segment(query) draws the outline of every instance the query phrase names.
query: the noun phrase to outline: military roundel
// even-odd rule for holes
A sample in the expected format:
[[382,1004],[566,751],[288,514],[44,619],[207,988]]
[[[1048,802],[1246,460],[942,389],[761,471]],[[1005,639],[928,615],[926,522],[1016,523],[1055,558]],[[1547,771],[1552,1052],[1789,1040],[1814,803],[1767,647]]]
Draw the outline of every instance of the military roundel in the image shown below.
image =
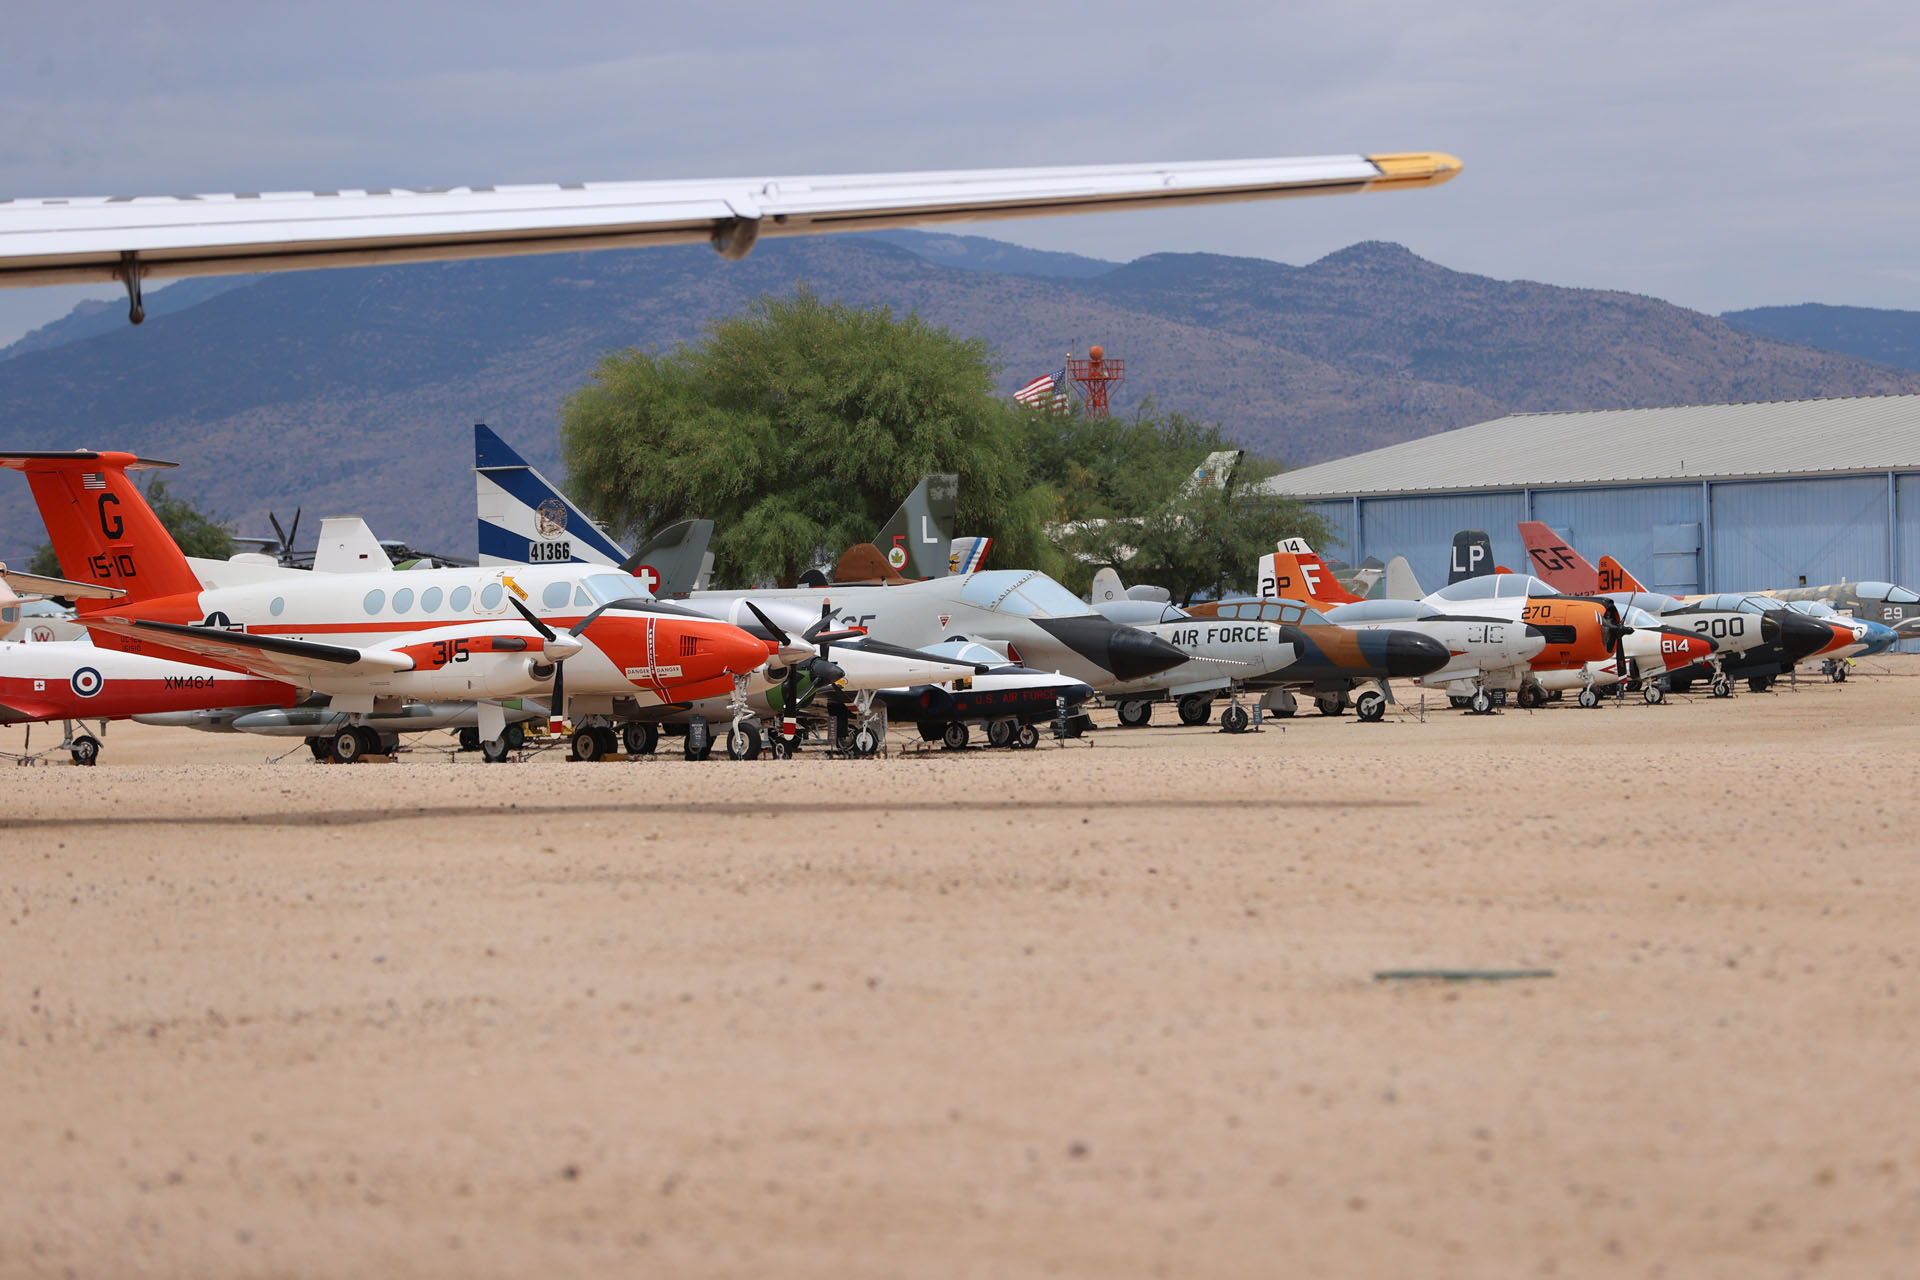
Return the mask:
[[887,561],[895,571],[903,569],[907,564],[908,556],[903,547],[896,545],[887,552]]
[[97,669],[90,667],[83,667],[76,670],[70,678],[70,686],[75,694],[81,697],[90,698],[98,694],[104,686],[104,679]]
[[539,504],[535,512],[535,523],[538,536],[548,538],[554,537],[564,532],[568,522],[568,510],[564,502],[557,498],[549,498]]

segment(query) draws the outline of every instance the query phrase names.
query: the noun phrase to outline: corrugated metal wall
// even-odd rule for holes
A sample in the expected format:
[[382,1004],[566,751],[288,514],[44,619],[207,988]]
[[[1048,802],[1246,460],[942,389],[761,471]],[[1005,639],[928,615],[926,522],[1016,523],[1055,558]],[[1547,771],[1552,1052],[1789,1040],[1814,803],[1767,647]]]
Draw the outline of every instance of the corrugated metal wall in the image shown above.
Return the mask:
[[[1531,491],[1532,517],[1562,530],[1590,560],[1608,552],[1652,585],[1656,580],[1674,589],[1733,590],[1857,580],[1888,579],[1920,588],[1920,473],[1897,476],[1898,528],[1889,525],[1889,483],[1885,474],[1856,477]],[[1526,560],[1514,524],[1527,517],[1528,493],[1515,490],[1490,493],[1321,500],[1307,504],[1334,527],[1336,542],[1326,553],[1349,561],[1405,554],[1428,590],[1445,581],[1453,533],[1470,527],[1488,530],[1498,562],[1520,571]],[[1701,509],[1710,487],[1711,511]]]

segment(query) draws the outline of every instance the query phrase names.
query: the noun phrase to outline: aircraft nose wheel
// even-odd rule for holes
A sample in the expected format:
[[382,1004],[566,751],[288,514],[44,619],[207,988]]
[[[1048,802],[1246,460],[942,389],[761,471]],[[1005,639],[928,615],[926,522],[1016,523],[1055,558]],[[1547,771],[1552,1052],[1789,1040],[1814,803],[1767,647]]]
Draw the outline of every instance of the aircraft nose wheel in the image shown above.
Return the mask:
[[1577,700],[1580,707],[1590,709],[1597,707],[1600,702],[1600,694],[1590,686],[1580,689]]
[[1469,698],[1469,710],[1476,715],[1485,715],[1492,712],[1492,697],[1486,690],[1479,690]]
[[77,766],[92,767],[96,765],[102,746],[101,742],[93,736],[83,734],[73,740],[69,749],[73,764]]
[[365,741],[355,726],[349,726],[342,729],[334,736],[331,746],[332,757],[337,763],[348,764],[358,761],[365,752]]
[[880,742],[878,733],[871,727],[863,726],[852,735],[851,741],[852,753],[861,757],[870,757],[877,752]]
[[1732,679],[1724,675],[1719,675],[1714,677],[1711,683],[1711,693],[1714,698],[1729,698],[1733,696],[1734,691]]
[[728,757],[733,760],[750,760],[759,758],[763,747],[759,728],[750,721],[743,721],[732,728],[727,737],[726,746]]
[[1221,728],[1224,733],[1237,734],[1244,732],[1249,725],[1249,714],[1245,709],[1235,704],[1224,709],[1221,715]]
[[504,763],[509,759],[511,748],[506,738],[503,737],[481,741],[479,748],[484,763]]
[[1642,687],[1643,700],[1649,705],[1658,705],[1664,701],[1665,691],[1658,682],[1649,680],[1645,682]]
[[1366,690],[1355,701],[1356,714],[1361,721],[1370,723],[1383,721],[1386,711],[1387,703],[1386,696],[1377,690]]

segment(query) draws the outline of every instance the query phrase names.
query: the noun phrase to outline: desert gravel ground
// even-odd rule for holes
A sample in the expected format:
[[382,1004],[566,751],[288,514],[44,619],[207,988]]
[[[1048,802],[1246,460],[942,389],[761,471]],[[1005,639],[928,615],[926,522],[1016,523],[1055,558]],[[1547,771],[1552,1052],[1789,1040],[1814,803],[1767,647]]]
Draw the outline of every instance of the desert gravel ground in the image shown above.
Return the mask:
[[[1900,658],[1845,683],[1764,695],[1360,723],[1308,715],[1243,738],[1160,725],[1027,753],[935,752],[877,761],[482,763],[416,753],[388,766],[263,761],[271,742],[114,725],[101,766],[0,772],[0,1275],[219,1276],[1911,1276],[1920,1273],[1920,811],[1920,658]],[[1375,970],[1425,966],[1552,969],[1554,977],[1501,983],[1380,983]]]

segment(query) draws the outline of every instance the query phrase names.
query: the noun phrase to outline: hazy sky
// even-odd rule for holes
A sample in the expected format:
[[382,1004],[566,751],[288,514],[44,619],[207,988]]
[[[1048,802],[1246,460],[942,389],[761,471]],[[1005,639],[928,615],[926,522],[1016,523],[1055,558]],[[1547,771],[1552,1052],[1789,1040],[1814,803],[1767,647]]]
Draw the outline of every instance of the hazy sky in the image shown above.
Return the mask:
[[[1464,158],[1464,175],[1434,191],[978,226],[980,234],[1121,260],[1159,251],[1216,251],[1304,263],[1358,239],[1391,239],[1456,270],[1647,293],[1707,311],[1807,300],[1920,310],[1920,6],[1887,2],[1545,4],[1342,0],[1342,4],[1130,3],[799,4],[738,0],[722,5],[341,2],[293,7],[258,3],[90,4],[14,6],[0,60],[0,195],[54,196],[739,175],[1440,149]],[[0,290],[0,344],[63,312],[86,290]]]

